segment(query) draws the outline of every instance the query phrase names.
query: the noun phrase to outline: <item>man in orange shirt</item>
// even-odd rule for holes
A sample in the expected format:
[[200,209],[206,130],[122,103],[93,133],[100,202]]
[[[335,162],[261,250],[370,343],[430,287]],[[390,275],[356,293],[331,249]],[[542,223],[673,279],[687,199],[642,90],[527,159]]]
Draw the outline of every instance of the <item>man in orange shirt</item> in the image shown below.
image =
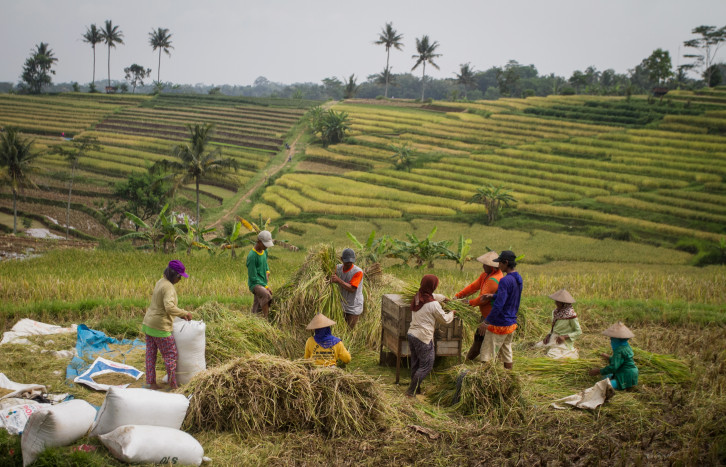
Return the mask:
[[491,300],[485,296],[489,294],[494,294],[498,291],[499,281],[503,278],[503,274],[499,269],[499,265],[495,260],[498,256],[497,252],[491,251],[477,258],[483,265],[484,272],[473,282],[455,295],[455,299],[463,299],[475,293],[478,293],[477,297],[471,300],[464,300],[471,306],[478,306],[481,312],[480,325],[474,336],[474,341],[466,357],[467,360],[473,360],[479,355],[484,336],[486,330],[486,326],[483,322],[488,315],[492,307]]

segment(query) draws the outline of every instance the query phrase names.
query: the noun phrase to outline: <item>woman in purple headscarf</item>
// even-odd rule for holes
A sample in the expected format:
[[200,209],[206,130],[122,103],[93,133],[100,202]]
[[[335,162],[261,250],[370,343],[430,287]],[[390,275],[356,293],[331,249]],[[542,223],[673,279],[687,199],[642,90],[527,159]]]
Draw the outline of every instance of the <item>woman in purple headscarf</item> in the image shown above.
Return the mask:
[[172,334],[174,317],[179,317],[188,321],[192,318],[191,313],[179,308],[177,294],[174,285],[180,281],[182,277],[189,278],[185,271],[185,267],[181,261],[171,260],[164,271],[162,278],[157,281],[152,295],[151,302],[146,312],[142,328],[146,336],[146,383],[150,389],[160,389],[156,382],[156,370],[157,350],[161,352],[166,368],[170,388],[174,389],[178,387],[176,375],[176,370],[178,354],[176,344]]
[[435,356],[435,350],[433,340],[436,324],[450,324],[454,318],[454,312],[444,312],[439,302],[447,300],[445,296],[434,293],[439,281],[436,275],[425,275],[421,281],[420,287],[411,303],[412,317],[407,336],[411,361],[411,382],[405,396],[411,397],[420,392],[421,381],[430,373],[433,367]]

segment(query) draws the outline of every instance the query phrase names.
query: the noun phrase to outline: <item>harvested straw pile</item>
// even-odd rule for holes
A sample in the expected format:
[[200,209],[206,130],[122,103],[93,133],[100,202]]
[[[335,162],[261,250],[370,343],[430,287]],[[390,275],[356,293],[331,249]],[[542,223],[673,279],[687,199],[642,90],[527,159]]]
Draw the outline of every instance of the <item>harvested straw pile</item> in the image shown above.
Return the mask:
[[298,358],[302,352],[297,341],[282,330],[273,326],[265,319],[247,312],[233,311],[215,302],[210,302],[195,310],[195,319],[202,319],[207,324],[206,339],[206,358],[209,365],[218,365],[247,354],[266,353],[278,355],[290,358]]
[[430,398],[438,403],[451,407],[462,414],[477,417],[494,417],[498,419],[502,419],[512,412],[518,411],[522,405],[521,397],[522,389],[520,380],[516,373],[502,368],[496,362],[473,366],[460,365],[453,367],[441,375]]
[[381,400],[381,394],[374,381],[367,377],[359,374],[346,373],[336,368],[324,369],[311,368],[303,362],[296,362],[263,354],[259,354],[233,360],[226,365],[200,373],[184,389],[184,393],[192,395],[189,410],[184,425],[186,429],[199,430],[231,431],[238,434],[257,431],[313,430],[330,437],[339,436],[365,435],[384,426],[387,418],[387,411]]
[[[604,359],[583,359],[571,360],[567,359],[559,360],[543,357],[535,358],[517,357],[517,366],[520,371],[532,374],[540,375],[564,385],[578,385],[591,384],[596,377],[591,377],[586,372],[592,368],[601,368],[607,365]],[[639,384],[647,385],[654,384],[681,384],[692,380],[692,375],[687,365],[682,361],[672,356],[651,353],[634,347],[634,360],[639,371]]]

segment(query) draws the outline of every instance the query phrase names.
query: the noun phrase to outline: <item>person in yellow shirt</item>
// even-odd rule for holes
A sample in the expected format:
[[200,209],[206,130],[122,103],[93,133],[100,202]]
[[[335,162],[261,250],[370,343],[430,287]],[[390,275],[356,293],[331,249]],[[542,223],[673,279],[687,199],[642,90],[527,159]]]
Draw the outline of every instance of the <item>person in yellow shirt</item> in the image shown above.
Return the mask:
[[173,317],[179,317],[188,321],[192,318],[191,313],[179,308],[177,294],[174,285],[180,281],[182,277],[189,278],[185,271],[185,267],[180,260],[171,260],[164,272],[163,276],[155,285],[150,304],[144,317],[142,329],[146,336],[146,381],[149,389],[159,389],[156,380],[156,369],[157,351],[161,352],[165,364],[169,384],[172,389],[177,388],[176,370],[178,354],[176,344],[173,335]]
[[335,366],[338,360],[346,364],[351,361],[351,355],[345,347],[340,338],[332,335],[331,326],[337,323],[319,312],[305,328],[309,330],[314,330],[314,335],[309,338],[306,343],[304,357],[306,359],[312,359],[317,366]]

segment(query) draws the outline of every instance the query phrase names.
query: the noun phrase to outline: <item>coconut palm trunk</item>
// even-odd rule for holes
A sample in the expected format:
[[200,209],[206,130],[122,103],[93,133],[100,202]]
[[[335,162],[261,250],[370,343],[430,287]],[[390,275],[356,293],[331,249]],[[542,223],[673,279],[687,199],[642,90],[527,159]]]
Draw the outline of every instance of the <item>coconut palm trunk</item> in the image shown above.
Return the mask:
[[14,188],[13,191],[13,235],[17,235],[17,192]]
[[199,238],[200,227],[201,225],[200,214],[200,210],[199,187],[199,177],[196,177],[196,218],[197,224],[196,233],[196,237],[197,243],[200,239]]
[[385,98],[388,98],[389,76],[390,74],[389,66],[390,50],[390,47],[387,51],[386,73],[385,92]]
[[72,190],[76,166],[73,162],[72,167],[71,177],[69,181],[69,191],[67,207],[66,226],[66,240],[70,239],[69,238],[70,214]]
[[422,85],[422,94],[421,101],[423,104],[424,100],[425,82],[425,67],[426,63],[424,62],[423,63]]
[[108,87],[111,87],[110,76],[110,55],[111,45],[109,45],[108,48],[108,63],[107,67],[108,77]]
[[95,88],[95,79],[96,59],[96,54],[95,43],[92,48],[93,48],[93,73],[92,84]]
[[159,52],[159,54],[157,72],[157,83],[160,83],[160,68],[161,54],[162,50],[160,47]]

